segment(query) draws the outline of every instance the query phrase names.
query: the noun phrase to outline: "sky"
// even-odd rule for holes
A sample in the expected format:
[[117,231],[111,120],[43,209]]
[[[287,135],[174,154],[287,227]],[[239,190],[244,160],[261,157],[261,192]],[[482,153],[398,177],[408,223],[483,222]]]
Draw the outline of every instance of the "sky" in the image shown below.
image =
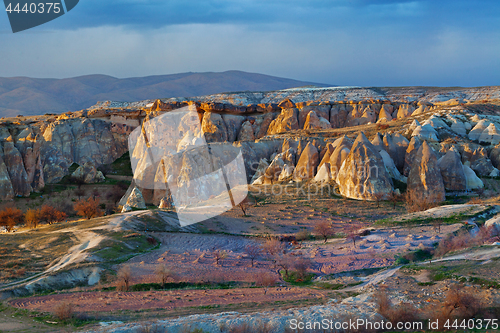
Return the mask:
[[28,76],[32,77],[61,78],[92,74],[105,74],[120,78],[189,72],[217,72],[229,70],[239,70],[334,85],[363,86],[475,86],[500,85],[500,0],[309,0],[80,0],[79,4],[71,11],[55,20],[35,28],[14,34],[11,30],[6,12],[0,14],[0,77]]

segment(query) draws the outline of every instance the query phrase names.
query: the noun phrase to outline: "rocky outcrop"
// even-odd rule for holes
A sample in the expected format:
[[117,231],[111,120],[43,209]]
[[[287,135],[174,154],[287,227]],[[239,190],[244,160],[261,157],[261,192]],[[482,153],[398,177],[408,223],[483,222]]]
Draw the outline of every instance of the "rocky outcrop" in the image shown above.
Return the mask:
[[104,182],[105,178],[102,172],[98,170],[94,164],[90,162],[88,162],[81,166],[80,166],[73,172],[72,177],[76,178],[81,179],[87,184]]
[[139,188],[135,187],[134,187],[127,199],[125,204],[122,209],[122,212],[132,211],[132,208],[141,209],[147,209],[144,198]]
[[500,143],[500,133],[499,133],[497,128],[494,123],[491,123],[481,134],[477,140],[481,143],[485,143],[493,145],[496,145]]
[[403,174],[406,178],[408,176],[418,151],[421,145],[421,140],[417,137],[413,137],[410,142],[405,155],[405,162],[403,170]]
[[245,120],[245,117],[243,116],[227,114],[224,114],[222,117],[227,129],[228,137],[227,136],[227,141],[232,142],[236,141],[240,132],[242,125]]
[[445,155],[438,160],[438,164],[441,171],[441,176],[442,176],[444,185],[446,190],[451,191],[463,191],[467,189],[467,180],[461,160],[459,153],[453,149],[450,149]]
[[254,141],[255,139],[254,130],[251,123],[248,121],[246,121],[242,124],[241,129],[238,135],[238,141]]
[[316,169],[319,163],[319,153],[316,147],[309,141],[304,149],[301,154],[294,171],[293,176],[293,181],[299,182],[306,179],[311,179],[315,177]]
[[9,173],[8,172],[7,167],[4,162],[2,157],[1,150],[0,153],[0,200],[12,200],[14,197],[14,190],[12,186],[12,184]]
[[328,120],[322,117],[317,115],[315,111],[310,111],[308,114],[303,128],[306,130],[317,129],[327,129],[331,128],[330,124]]
[[427,141],[424,141],[418,151],[416,155],[408,177],[407,189],[413,193],[415,200],[420,200],[424,202],[441,202],[445,200],[445,189],[441,172],[436,156],[432,149],[428,144]]
[[289,108],[287,109],[283,109],[279,116],[270,123],[267,134],[269,135],[281,133],[299,129],[298,116],[298,109],[294,108]]
[[435,129],[429,124],[424,124],[424,125],[416,127],[412,134],[412,137],[417,137],[421,140],[432,141],[430,142],[435,142],[439,141],[437,133]]
[[3,150],[4,156],[3,156],[5,164],[7,168],[14,192],[15,196],[29,196],[32,191],[32,188],[28,180],[28,176],[25,169],[22,156],[12,141],[4,142]]
[[214,142],[223,142],[228,141],[229,135],[228,137],[228,132],[227,127],[221,115],[216,113],[209,112],[205,112],[201,125],[201,129],[204,134],[207,143]]
[[470,167],[466,165],[464,165],[464,173],[466,177],[467,185],[467,189],[472,190],[480,189],[484,187],[484,185],[482,181]]
[[339,171],[343,163],[348,157],[353,144],[353,143],[348,137],[344,136],[343,137],[335,141],[333,145],[335,149],[331,155],[330,160],[330,169],[332,178],[336,180]]
[[318,170],[318,171],[315,177],[314,176],[314,181],[319,182],[328,182],[331,180],[330,165],[329,163],[324,163]]
[[346,197],[361,200],[368,200],[372,201],[389,198],[393,191],[393,185],[391,180],[386,171],[382,158],[375,148],[369,141],[363,133],[360,134],[353,145],[348,156],[339,171],[336,180],[341,194]]

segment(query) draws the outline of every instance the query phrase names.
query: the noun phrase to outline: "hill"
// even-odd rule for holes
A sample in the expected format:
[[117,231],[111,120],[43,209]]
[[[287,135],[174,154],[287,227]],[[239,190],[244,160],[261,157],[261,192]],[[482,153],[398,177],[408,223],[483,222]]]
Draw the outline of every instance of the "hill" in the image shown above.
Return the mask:
[[0,78],[0,117],[10,117],[18,115],[40,115],[46,113],[57,113],[80,110],[90,107],[99,101],[110,100],[123,101],[127,102],[157,98],[184,97],[204,95],[233,91],[262,91],[277,90],[311,85],[322,86],[326,85],[240,71],[225,71],[227,72],[186,73],[121,79],[105,75],[91,75],[62,79],[43,79],[23,77]]

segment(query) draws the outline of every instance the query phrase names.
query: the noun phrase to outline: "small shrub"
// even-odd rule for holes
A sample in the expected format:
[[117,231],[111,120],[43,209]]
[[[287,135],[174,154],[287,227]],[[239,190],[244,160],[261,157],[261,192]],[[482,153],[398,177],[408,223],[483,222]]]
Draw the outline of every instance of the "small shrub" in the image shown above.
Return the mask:
[[67,218],[67,214],[58,210],[52,206],[47,205],[43,205],[40,210],[39,213],[39,220],[50,224],[63,221],[63,220]]
[[100,207],[99,200],[100,199],[88,198],[88,200],[79,200],[75,203],[74,208],[78,215],[85,217],[89,219],[96,217],[102,216],[103,213]]
[[60,320],[64,321],[68,320],[72,318],[74,314],[73,311],[73,305],[68,302],[64,301],[57,304],[54,309],[54,315]]
[[0,211],[0,226],[4,226],[7,230],[9,232],[17,225],[23,222],[23,215],[20,209],[10,207]]
[[117,289],[121,291],[128,291],[129,289],[130,284],[132,276],[131,270],[130,266],[124,266],[118,270],[117,276],[118,282]]

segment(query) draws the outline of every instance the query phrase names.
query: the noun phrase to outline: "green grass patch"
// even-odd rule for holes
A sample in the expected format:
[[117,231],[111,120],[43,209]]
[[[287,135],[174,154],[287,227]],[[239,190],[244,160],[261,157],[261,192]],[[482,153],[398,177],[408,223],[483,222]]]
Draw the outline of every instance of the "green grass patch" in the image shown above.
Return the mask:
[[315,274],[311,273],[301,274],[295,271],[289,271],[287,276],[284,270],[281,270],[280,273],[284,281],[296,286],[304,286],[309,285],[313,282],[312,281],[315,276]]

